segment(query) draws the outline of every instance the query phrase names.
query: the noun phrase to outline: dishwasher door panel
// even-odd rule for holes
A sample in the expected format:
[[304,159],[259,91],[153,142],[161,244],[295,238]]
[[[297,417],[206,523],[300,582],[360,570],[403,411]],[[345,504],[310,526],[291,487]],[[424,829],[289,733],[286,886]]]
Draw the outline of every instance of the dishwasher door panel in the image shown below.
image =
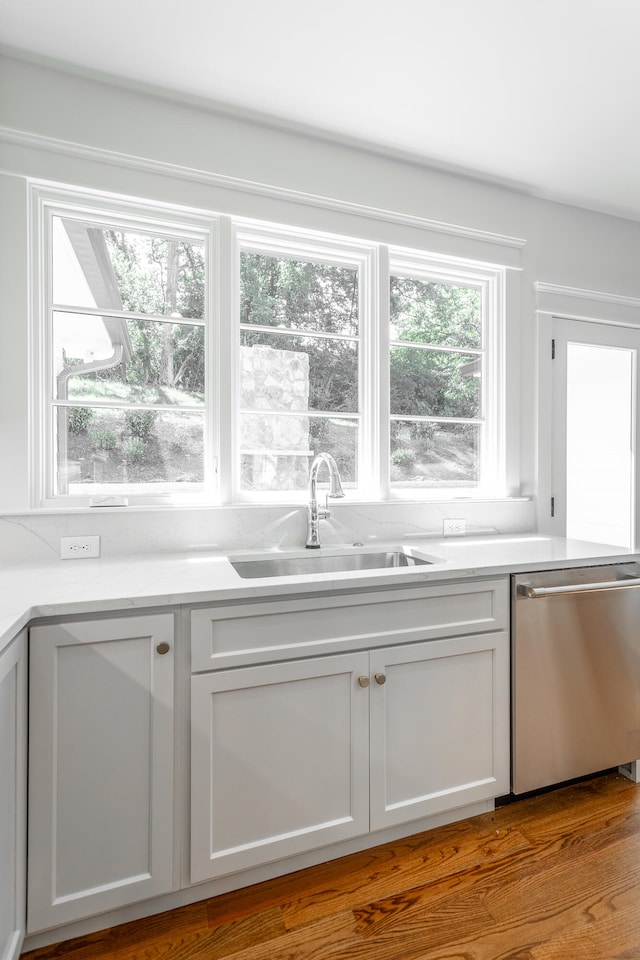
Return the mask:
[[513,724],[513,793],[521,793],[633,761],[640,757],[640,568],[634,564],[605,568],[596,568],[514,577],[512,694]]

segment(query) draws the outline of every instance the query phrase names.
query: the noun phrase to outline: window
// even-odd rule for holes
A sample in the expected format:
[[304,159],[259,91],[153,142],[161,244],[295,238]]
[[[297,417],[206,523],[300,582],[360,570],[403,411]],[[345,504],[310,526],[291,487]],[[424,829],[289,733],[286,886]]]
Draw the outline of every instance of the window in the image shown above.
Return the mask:
[[495,489],[500,469],[502,440],[501,407],[489,388],[492,383],[499,389],[499,276],[493,271],[471,272],[462,265],[457,269],[421,257],[391,256],[389,319],[390,444],[390,483],[397,491],[426,491],[441,493],[453,490]]
[[91,217],[77,210],[51,207],[45,210],[50,266],[46,312],[49,319],[44,357],[47,388],[42,414],[45,451],[44,484],[48,497],[74,499],[88,497],[95,502],[114,495],[154,496],[201,491],[205,482],[205,395],[208,232],[193,232],[181,224],[95,214]]
[[361,413],[362,313],[367,304],[366,279],[371,250],[343,248],[298,236],[240,231],[238,237],[239,301],[239,457],[239,494],[249,494],[307,490],[310,462],[321,450],[332,454],[337,463],[346,489],[358,489],[362,448]]
[[322,450],[333,455],[350,499],[429,498],[504,493],[504,368],[502,346],[504,269],[336,236],[242,219],[42,190],[38,192],[40,328],[35,340],[36,382],[41,386],[34,457],[39,477],[38,505],[101,503],[122,495],[133,502],[299,501],[305,499],[311,460]]

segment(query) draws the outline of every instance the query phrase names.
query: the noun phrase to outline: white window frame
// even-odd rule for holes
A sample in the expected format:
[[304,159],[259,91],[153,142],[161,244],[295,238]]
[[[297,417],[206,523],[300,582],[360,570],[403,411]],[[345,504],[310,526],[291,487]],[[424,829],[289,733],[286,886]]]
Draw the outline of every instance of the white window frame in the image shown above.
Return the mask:
[[[481,355],[483,362],[481,388],[481,416],[477,418],[451,418],[451,422],[478,422],[481,426],[480,482],[474,487],[465,486],[445,488],[427,487],[423,489],[392,487],[389,479],[390,463],[389,428],[387,432],[387,499],[431,501],[464,498],[475,499],[506,496],[506,409],[505,316],[506,268],[473,261],[439,256],[399,247],[388,247],[388,275],[466,287],[475,287],[481,291],[482,317],[482,346],[481,350],[450,348],[455,352]],[[387,405],[387,422],[391,422],[392,416]],[[415,417],[420,421],[431,418]],[[438,422],[444,418],[434,417]],[[390,341],[386,348],[390,352]],[[397,417],[404,420],[413,418]]]
[[[53,254],[52,227],[54,217],[89,221],[97,226],[162,235],[203,245],[205,249],[205,306],[202,324],[205,334],[204,473],[204,483],[187,492],[136,492],[135,486],[113,484],[112,497],[123,497],[132,505],[162,505],[216,501],[219,434],[219,379],[215,370],[218,340],[217,305],[214,292],[217,288],[216,250],[218,245],[216,217],[209,214],[151,203],[120,198],[109,199],[88,191],[40,188],[33,186],[31,198],[34,265],[32,278],[34,322],[31,329],[30,346],[35,395],[31,413],[32,450],[31,475],[32,507],[88,507],[105,498],[106,494],[92,492],[88,484],[86,495],[58,493],[56,489],[56,451],[53,425],[55,408],[61,405],[55,396],[53,369],[53,314],[68,305],[55,304],[53,298]],[[134,319],[138,316],[122,311],[121,317]]]
[[[375,356],[376,331],[375,326],[376,245],[347,238],[234,217],[232,228],[234,244],[233,260],[235,264],[232,309],[234,335],[230,366],[234,377],[231,389],[233,398],[230,424],[233,441],[233,456],[227,468],[230,472],[229,483],[235,502],[304,502],[307,498],[306,490],[275,492],[241,490],[241,459],[239,418],[241,413],[239,372],[240,366],[240,333],[243,328],[240,322],[240,256],[245,252],[307,261],[355,269],[358,275],[358,338],[358,348],[358,412],[345,414],[344,418],[357,420],[357,485],[353,488],[345,487],[346,499],[354,502],[376,497],[375,476],[376,437],[371,412],[376,390],[371,357]],[[331,415],[319,411],[311,415]]]
[[[354,502],[475,500],[506,497],[506,286],[509,267],[299,227],[89,191],[32,183],[30,187],[32,250],[32,323],[30,338],[32,389],[30,483],[33,508],[90,507],[93,495],[88,488],[86,496],[63,496],[55,493],[53,432],[48,427],[53,407],[51,233],[52,216],[75,217],[101,224],[171,235],[205,244],[208,276],[205,313],[205,391],[204,484],[201,492],[152,495],[122,491],[131,505],[179,505],[305,502],[307,491],[253,492],[240,490],[240,448],[239,440],[240,254],[243,250],[352,267],[359,273],[359,384],[358,487],[347,491],[347,499]],[[484,440],[482,444],[481,483],[475,487],[415,489],[390,486],[389,307],[391,274],[481,288],[484,324],[482,399]],[[116,484],[112,495],[121,495]]]

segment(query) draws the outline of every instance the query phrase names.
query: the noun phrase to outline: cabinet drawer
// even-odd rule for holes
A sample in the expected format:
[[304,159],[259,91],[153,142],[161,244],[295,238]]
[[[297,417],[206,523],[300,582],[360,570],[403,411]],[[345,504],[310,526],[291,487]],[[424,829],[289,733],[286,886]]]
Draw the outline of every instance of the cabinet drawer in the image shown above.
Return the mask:
[[202,608],[191,611],[192,668],[194,672],[355,649],[369,648],[393,643],[425,640],[505,629],[508,625],[508,579],[500,578],[461,584],[445,584],[406,590],[381,591],[337,597],[320,597]]

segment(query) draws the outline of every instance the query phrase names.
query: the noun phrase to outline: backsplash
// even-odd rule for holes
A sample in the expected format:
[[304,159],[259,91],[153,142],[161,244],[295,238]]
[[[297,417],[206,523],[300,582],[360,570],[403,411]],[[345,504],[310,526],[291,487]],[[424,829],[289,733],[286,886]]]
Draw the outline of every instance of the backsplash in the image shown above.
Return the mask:
[[[17,563],[59,562],[61,537],[99,535],[102,558],[113,558],[124,555],[237,550],[254,550],[271,547],[294,549],[304,547],[306,536],[306,506],[290,505],[190,508],[114,508],[56,513],[0,515],[0,566],[11,566]],[[466,535],[529,533],[535,529],[535,505],[532,500],[513,500],[431,504],[407,502],[372,504],[331,504],[332,517],[320,523],[322,545],[359,542],[366,543],[423,537],[442,537],[444,518],[460,518],[466,521]]]

